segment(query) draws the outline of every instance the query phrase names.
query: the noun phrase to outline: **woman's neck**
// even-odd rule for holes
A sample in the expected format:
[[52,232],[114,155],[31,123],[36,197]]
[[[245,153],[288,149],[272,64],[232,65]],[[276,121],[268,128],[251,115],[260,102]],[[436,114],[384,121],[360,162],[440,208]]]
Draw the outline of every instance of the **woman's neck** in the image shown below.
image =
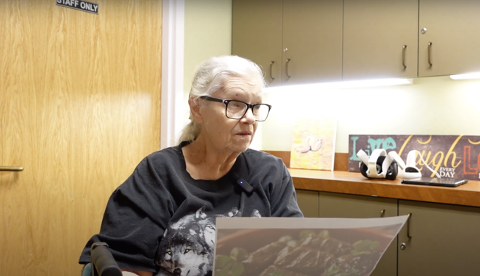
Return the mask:
[[230,171],[240,153],[238,152],[228,152],[219,150],[209,143],[200,135],[196,140],[183,147],[182,150],[185,160],[187,171],[193,179],[216,180],[224,176]]

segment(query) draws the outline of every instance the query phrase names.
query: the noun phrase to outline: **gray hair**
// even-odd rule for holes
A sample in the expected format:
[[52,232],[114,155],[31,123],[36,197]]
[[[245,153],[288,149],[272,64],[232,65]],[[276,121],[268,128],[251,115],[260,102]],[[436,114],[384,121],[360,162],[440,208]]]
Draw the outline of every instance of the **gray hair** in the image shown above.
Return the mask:
[[[218,57],[213,57],[201,63],[195,71],[189,96],[190,97],[198,98],[202,96],[211,95],[216,92],[223,89],[231,77],[239,77],[245,80],[247,85],[251,85],[260,92],[261,92],[266,85],[261,68],[253,62],[244,58],[236,56],[220,56]],[[200,133],[200,126],[196,121],[192,120],[183,128],[179,142],[188,141],[194,141]]]

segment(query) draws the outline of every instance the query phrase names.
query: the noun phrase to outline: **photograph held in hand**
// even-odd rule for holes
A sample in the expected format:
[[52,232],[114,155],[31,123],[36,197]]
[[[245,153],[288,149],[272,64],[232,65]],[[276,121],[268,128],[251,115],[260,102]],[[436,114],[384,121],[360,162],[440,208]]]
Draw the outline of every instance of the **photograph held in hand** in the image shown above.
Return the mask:
[[213,276],[231,275],[238,276],[248,275],[253,276],[305,276],[310,275],[333,276],[367,276],[371,274],[385,251],[396,236],[406,221],[408,216],[362,219],[316,218],[243,218],[228,220],[217,218],[217,238]]

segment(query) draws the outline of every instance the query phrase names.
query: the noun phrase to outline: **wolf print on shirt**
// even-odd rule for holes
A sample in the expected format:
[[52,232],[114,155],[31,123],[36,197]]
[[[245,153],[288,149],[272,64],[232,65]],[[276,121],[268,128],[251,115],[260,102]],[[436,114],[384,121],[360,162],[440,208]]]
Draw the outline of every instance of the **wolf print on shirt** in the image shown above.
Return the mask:
[[[208,216],[205,212],[205,207],[202,207],[193,214],[187,215],[176,222],[169,225],[165,231],[159,246],[155,260],[156,265],[161,268],[157,276],[175,275],[176,276],[202,276],[211,275],[213,263],[213,257],[216,231],[215,222],[215,217],[240,217],[241,213],[236,207],[224,214],[212,215]],[[260,217],[259,212],[255,209],[251,216]]]

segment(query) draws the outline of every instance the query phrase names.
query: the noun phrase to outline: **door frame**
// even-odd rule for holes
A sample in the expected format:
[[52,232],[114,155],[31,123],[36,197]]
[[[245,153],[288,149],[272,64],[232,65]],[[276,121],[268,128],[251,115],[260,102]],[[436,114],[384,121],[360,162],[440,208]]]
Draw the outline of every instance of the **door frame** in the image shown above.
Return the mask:
[[185,0],[163,0],[163,11],[162,54],[162,69],[161,114],[161,149],[176,145],[183,125],[183,117],[184,89],[183,85],[184,73],[184,42],[185,8]]

